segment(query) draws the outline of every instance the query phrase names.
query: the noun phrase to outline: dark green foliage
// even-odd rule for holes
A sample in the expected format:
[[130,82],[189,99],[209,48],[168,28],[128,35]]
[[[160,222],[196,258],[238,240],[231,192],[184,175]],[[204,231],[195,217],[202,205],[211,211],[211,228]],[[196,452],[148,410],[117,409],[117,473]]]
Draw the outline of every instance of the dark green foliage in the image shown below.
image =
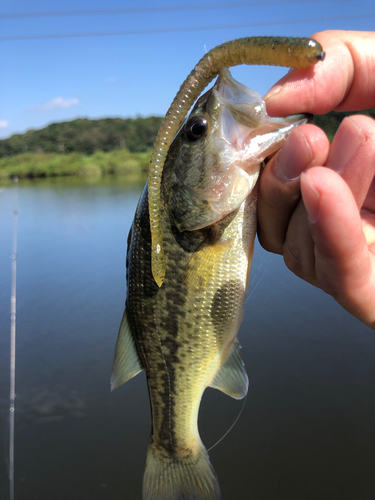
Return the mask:
[[81,119],[52,124],[40,130],[30,130],[23,134],[16,134],[7,139],[0,140],[0,158],[30,152],[58,153],[63,154],[75,152],[91,155],[96,151],[111,151],[117,149],[126,149],[131,152],[144,152],[152,149],[162,118],[152,116],[145,118],[138,117],[134,119],[109,118],[97,120]]
[[361,114],[369,116],[375,119],[375,108],[371,108],[371,109],[359,111],[347,112],[342,112],[332,111],[325,115],[318,115],[314,116],[313,124],[314,124],[323,129],[331,142],[336,132],[338,127],[343,119],[347,116],[355,114]]
[[15,177],[22,178],[52,177],[72,175],[75,176],[99,176],[109,174],[125,176],[131,181],[144,182],[146,179],[151,155],[150,151],[142,153],[131,153],[125,149],[119,149],[109,152],[96,151],[92,156],[77,152],[65,154],[47,153],[37,153],[29,152],[9,157],[0,158],[0,181]]

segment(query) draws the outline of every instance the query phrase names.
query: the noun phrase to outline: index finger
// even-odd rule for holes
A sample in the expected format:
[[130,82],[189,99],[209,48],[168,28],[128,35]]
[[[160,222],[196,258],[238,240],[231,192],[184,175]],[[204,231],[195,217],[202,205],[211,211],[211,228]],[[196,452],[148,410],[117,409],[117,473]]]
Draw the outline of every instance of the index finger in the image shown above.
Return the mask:
[[310,68],[292,70],[279,81],[265,96],[268,114],[272,116],[284,116],[295,113],[306,112],[314,114],[324,114],[332,110],[345,111],[361,110],[375,106],[375,33],[371,32],[339,31],[324,31],[311,36],[320,43],[326,53],[325,60]]

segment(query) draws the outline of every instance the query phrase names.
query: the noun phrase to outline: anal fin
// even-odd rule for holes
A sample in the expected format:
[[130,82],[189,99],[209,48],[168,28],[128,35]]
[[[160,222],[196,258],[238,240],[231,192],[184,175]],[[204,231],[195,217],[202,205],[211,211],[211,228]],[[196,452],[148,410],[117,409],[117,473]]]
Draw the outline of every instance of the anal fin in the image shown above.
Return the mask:
[[125,310],[120,327],[116,345],[115,354],[111,378],[111,390],[114,390],[139,373],[143,369],[140,364],[138,356],[135,347],[128,319],[127,311]]
[[215,388],[236,399],[242,399],[247,394],[248,388],[248,378],[245,367],[240,354],[240,345],[237,340],[236,340],[228,357],[220,369],[211,383],[210,387]]

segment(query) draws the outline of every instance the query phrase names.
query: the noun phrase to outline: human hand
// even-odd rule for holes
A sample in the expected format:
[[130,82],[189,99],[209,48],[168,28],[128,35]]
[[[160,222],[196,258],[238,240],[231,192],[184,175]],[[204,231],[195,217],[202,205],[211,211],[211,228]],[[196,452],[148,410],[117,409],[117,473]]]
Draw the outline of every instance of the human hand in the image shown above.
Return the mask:
[[[347,310],[367,325],[375,327],[375,120],[366,116],[356,115],[343,120],[331,145],[323,132],[313,125],[305,125],[293,130],[281,151],[269,161],[260,178],[258,201],[258,233],[260,242],[266,250],[284,255],[286,266],[300,277],[329,293]],[[326,59],[312,68],[291,70],[265,97],[269,116],[281,116],[303,112],[322,114],[334,109],[340,111],[359,110],[375,106],[375,33],[328,31],[313,35],[326,52]]]

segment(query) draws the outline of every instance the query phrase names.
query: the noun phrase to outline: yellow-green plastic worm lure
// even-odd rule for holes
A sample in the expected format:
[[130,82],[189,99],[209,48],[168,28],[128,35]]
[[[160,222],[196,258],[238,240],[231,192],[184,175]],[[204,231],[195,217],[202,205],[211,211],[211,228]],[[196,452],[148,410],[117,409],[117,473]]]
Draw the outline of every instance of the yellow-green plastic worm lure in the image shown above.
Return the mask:
[[220,45],[209,51],[198,63],[181,86],[168,111],[161,125],[154,145],[149,172],[148,187],[148,194],[150,221],[152,241],[152,274],[158,286],[162,285],[165,274],[165,261],[161,221],[160,189],[163,167],[170,146],[184,119],[195,101],[203,90],[217,75],[222,69],[244,64],[269,65],[299,68],[307,68],[324,59],[325,55],[320,44],[316,40],[305,38],[270,37],[249,37],[231,41]]

